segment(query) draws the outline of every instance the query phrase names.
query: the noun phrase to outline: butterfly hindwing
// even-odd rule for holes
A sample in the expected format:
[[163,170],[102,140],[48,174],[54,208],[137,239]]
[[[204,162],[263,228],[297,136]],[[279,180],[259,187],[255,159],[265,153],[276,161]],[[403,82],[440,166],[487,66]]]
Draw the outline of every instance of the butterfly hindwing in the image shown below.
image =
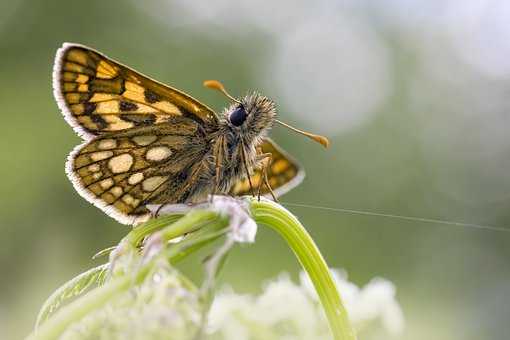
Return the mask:
[[[272,157],[271,161],[267,166],[267,174],[269,184],[277,197],[282,195],[301,183],[304,178],[304,171],[300,165],[286,152],[273,141],[269,138],[265,138],[260,146],[260,153],[271,153]],[[263,182],[263,178],[262,167],[255,168],[250,178],[255,194],[262,181],[261,194],[267,195],[271,192]],[[230,192],[231,195],[239,196],[244,195],[251,195],[250,183],[246,177],[234,184]]]
[[81,45],[65,43],[57,52],[53,74],[54,95],[66,119],[83,138],[90,139],[94,136],[135,127],[151,125],[163,122],[173,116],[182,116],[191,118],[204,124],[217,124],[217,118],[213,111],[203,104],[182,92],[151,79],[119,63],[90,48]]
[[181,118],[180,125],[175,122],[157,124],[153,126],[133,128],[129,130],[102,135],[77,147],[68,158],[67,172],[77,190],[88,200],[122,223],[134,224],[149,218],[149,211],[146,207],[147,204],[162,203],[174,203],[182,199],[183,173],[194,165],[199,164],[205,150],[204,139],[197,137],[198,124],[191,119]]

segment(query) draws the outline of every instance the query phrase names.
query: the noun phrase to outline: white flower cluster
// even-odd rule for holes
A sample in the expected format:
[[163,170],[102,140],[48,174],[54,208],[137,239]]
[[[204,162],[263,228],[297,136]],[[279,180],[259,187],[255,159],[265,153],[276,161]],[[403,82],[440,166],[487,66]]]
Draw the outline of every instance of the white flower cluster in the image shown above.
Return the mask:
[[[296,284],[285,274],[281,275],[275,280],[267,284],[262,294],[258,296],[248,295],[238,295],[230,289],[225,289],[216,295],[209,316],[209,329],[210,339],[236,340],[275,339],[331,339],[328,325],[314,289],[306,274],[302,272],[300,284]],[[380,320],[385,330],[394,334],[398,334],[403,330],[404,322],[402,311],[395,297],[395,287],[390,281],[380,278],[374,279],[362,288],[347,280],[347,276],[341,270],[333,270],[333,275],[349,314],[350,319],[358,331]]]
[[[78,322],[70,326],[59,339],[155,339],[193,340],[199,334],[206,340],[296,340],[331,339],[331,334],[324,314],[313,287],[306,274],[302,273],[300,283],[295,283],[285,273],[268,283],[260,295],[240,295],[227,288],[222,289],[216,296],[209,312],[205,334],[201,332],[203,311],[205,306],[197,289],[186,281],[178,272],[162,261],[141,285],[134,287],[118,296],[103,307],[93,312]],[[349,314],[351,321],[358,331],[380,320],[385,330],[391,333],[399,333],[403,328],[404,323],[401,309],[395,298],[395,288],[391,282],[381,278],[374,279],[362,288],[348,281],[345,274],[338,270],[333,270],[333,275]]]
[[189,289],[176,270],[162,262],[154,272],[140,285],[136,286],[121,294],[104,306],[88,315],[78,322],[70,326],[58,339],[63,340],[113,340],[118,339],[149,340],[154,339],[192,340],[197,333],[200,327],[203,305],[197,292]]

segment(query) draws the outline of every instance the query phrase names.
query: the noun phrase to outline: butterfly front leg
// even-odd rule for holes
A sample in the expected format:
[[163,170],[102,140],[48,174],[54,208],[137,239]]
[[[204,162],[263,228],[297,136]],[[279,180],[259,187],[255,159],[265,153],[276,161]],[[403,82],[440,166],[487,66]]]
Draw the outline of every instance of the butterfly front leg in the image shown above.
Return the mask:
[[[272,157],[273,159],[272,153],[268,152],[266,153],[259,153],[257,156],[257,161],[262,163],[262,178],[264,179],[259,182],[258,191],[258,200],[260,201],[262,185],[264,183],[268,189],[272,197],[275,202],[279,202],[269,183],[268,177],[267,173],[268,167],[272,162]],[[258,152],[262,152],[261,148]]]
[[225,160],[226,148],[227,148],[225,137],[219,136],[213,147],[214,171],[213,188],[211,192],[210,199],[210,203],[212,203],[213,197],[219,190],[221,173],[223,164]]
[[242,162],[244,166],[245,171],[249,185],[252,196],[255,197],[255,195],[253,189],[253,184],[252,184],[250,171],[247,164],[245,146],[241,139],[241,152]]
[[[304,177],[304,173],[302,169],[293,158],[272,141],[266,138],[258,147],[254,160],[256,166],[249,178],[242,178],[233,185],[230,191],[231,195],[236,196],[249,195],[251,190],[251,183],[256,188],[260,188],[260,195],[267,195],[271,194],[273,197],[277,197],[285,193],[300,183]],[[261,186],[261,181],[265,182],[267,189]]]
[[219,184],[219,178],[221,169],[221,165],[219,153],[219,148],[217,148],[214,152],[213,158],[214,158],[215,167],[214,182],[212,191],[210,197],[210,202],[211,204],[213,200],[213,196],[217,193]]

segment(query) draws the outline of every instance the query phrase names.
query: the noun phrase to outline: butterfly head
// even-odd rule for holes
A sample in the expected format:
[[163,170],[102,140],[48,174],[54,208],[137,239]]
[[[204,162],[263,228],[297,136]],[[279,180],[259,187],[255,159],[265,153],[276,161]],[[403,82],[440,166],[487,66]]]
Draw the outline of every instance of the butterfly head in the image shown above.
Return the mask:
[[246,96],[237,102],[233,103],[225,112],[225,119],[230,128],[237,132],[253,137],[264,136],[273,124],[276,115],[276,111],[274,102],[268,98],[257,93],[253,93]]

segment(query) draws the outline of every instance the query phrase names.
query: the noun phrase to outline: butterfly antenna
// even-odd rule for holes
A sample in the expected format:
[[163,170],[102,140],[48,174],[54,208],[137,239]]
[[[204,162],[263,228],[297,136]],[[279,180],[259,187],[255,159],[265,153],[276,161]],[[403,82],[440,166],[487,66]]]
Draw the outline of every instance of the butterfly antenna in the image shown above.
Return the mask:
[[203,83],[204,86],[208,88],[220,91],[222,93],[231,100],[240,104],[241,104],[241,101],[240,101],[229,94],[226,90],[224,86],[220,81],[214,80],[205,80]]
[[329,141],[326,137],[318,135],[313,134],[305,131],[300,130],[289,125],[279,120],[274,120],[279,124],[305,136],[319,143],[325,147],[326,148],[330,147],[329,146]]
[[[329,146],[329,141],[326,137],[314,134],[300,130],[278,120],[274,120],[278,123],[294,131],[304,135],[309,138],[319,143],[328,149]],[[220,81],[214,80],[206,80],[202,83],[205,87],[219,91],[231,100],[240,104],[241,102],[229,94],[226,90],[224,86]]]

